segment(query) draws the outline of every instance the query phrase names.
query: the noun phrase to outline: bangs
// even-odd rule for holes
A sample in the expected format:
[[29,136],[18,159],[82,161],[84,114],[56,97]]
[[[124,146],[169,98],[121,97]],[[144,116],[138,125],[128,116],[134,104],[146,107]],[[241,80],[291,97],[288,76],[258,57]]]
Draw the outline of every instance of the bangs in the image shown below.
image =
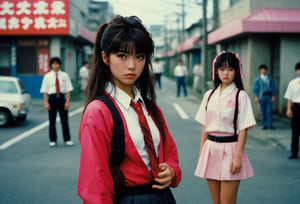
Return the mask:
[[115,43],[116,44],[112,45],[112,53],[115,53],[121,51],[125,52],[129,54],[140,53],[147,55],[146,50],[143,46],[140,46],[135,43],[131,41],[127,42]]
[[136,53],[140,53],[144,54],[149,57],[153,52],[154,47],[153,42],[150,38],[143,33],[136,29],[129,29],[129,30],[122,32],[119,33],[111,43],[110,52],[115,53],[121,50],[124,51],[128,52],[130,54]]
[[222,54],[224,55],[221,55],[218,59],[215,64],[216,69],[230,67],[234,68],[236,70],[240,69],[239,68],[239,62],[234,55],[226,54]]

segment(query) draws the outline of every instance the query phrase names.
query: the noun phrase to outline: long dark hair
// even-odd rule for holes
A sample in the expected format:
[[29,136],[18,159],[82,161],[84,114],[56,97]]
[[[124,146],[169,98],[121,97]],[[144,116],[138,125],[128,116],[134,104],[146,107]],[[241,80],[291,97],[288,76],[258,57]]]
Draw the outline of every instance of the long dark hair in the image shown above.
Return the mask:
[[217,70],[222,67],[226,67],[226,66],[234,68],[235,72],[234,82],[236,85],[238,89],[243,90],[245,90],[244,89],[241,76],[243,75],[242,70],[242,65],[239,57],[236,53],[229,51],[230,52],[222,51],[216,57],[213,63],[213,73],[214,83],[214,87],[217,88],[222,82],[217,74]]
[[163,143],[164,143],[166,136],[164,129],[163,117],[161,116],[156,103],[156,96],[153,82],[151,78],[151,60],[154,50],[154,43],[150,34],[146,29],[139,18],[135,16],[125,17],[117,15],[110,22],[102,24],[98,29],[94,48],[94,53],[91,70],[91,75],[86,89],[87,105],[98,96],[104,93],[105,89],[105,84],[109,81],[113,83],[111,70],[108,65],[105,64],[102,58],[102,51],[109,58],[110,54],[119,52],[119,50],[125,50],[131,53],[135,52],[145,54],[146,60],[144,68],[139,78],[134,83],[139,90],[147,108],[153,117],[162,137]]
[[100,26],[97,33],[94,49],[93,63],[91,70],[91,75],[86,90],[87,100],[87,104],[94,100],[98,96],[104,93],[106,81],[109,81],[113,83],[111,71],[108,66],[104,62],[101,53],[103,50],[108,57],[111,53],[115,53],[122,49],[128,50],[132,53],[134,51],[145,54],[146,60],[144,68],[139,78],[135,82],[136,87],[140,90],[142,98],[145,102],[147,108],[154,118],[162,135],[163,140],[165,140],[165,134],[162,121],[163,121],[159,113],[156,103],[156,96],[153,82],[151,78],[151,71],[152,67],[151,60],[154,50],[154,43],[150,34],[146,29],[139,18],[135,16],[125,17],[117,15],[109,23],[105,23]]
[[145,54],[146,58],[145,66],[141,75],[135,84],[140,90],[143,98],[149,97],[151,100],[155,100],[154,86],[153,86],[150,75],[151,61],[154,49],[154,43],[150,35],[142,24],[140,18],[133,16],[128,17],[116,16],[109,23],[105,23],[100,26],[97,33],[94,49],[93,63],[91,70],[91,76],[87,86],[87,103],[91,102],[96,97],[104,92],[106,82],[110,81],[113,83],[110,69],[104,62],[101,56],[102,50],[109,57],[111,53],[115,53],[122,49],[128,50],[130,52],[136,51],[136,53],[141,53]]

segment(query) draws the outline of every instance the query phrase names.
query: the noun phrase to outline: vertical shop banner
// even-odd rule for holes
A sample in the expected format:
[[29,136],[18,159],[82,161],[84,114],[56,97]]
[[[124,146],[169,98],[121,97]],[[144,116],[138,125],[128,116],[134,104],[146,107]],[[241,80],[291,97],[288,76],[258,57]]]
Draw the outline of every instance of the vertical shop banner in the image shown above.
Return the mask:
[[38,51],[38,74],[44,75],[46,73],[50,71],[49,62],[49,48],[39,48]]
[[0,35],[27,35],[54,35],[69,34],[69,0],[0,0]]

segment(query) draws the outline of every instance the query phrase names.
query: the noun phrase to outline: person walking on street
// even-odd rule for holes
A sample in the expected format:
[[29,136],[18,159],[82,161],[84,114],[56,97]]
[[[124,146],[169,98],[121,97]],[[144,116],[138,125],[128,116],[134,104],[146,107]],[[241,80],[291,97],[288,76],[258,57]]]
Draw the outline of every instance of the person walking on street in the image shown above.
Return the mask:
[[199,158],[195,172],[196,176],[206,179],[212,198],[212,203],[225,203],[236,204],[237,196],[240,180],[254,176],[253,170],[247,155],[244,149],[246,143],[247,131],[256,125],[250,99],[248,95],[244,90],[242,81],[243,75],[242,65],[238,54],[233,52],[221,51],[215,58],[212,65],[212,78],[214,82],[214,89],[208,90],[205,94],[195,118],[202,126]]
[[288,158],[290,159],[294,159],[298,158],[299,146],[300,126],[299,122],[300,120],[300,62],[299,62],[295,65],[295,69],[297,76],[297,77],[289,82],[288,86],[285,93],[284,98],[287,99],[287,108],[286,113],[287,117],[291,119],[292,138],[291,139],[291,153]]
[[[80,124],[79,137],[81,148],[81,152],[78,185],[78,192],[84,203],[115,204],[126,204],[130,203],[141,204],[149,204],[153,203],[170,204],[176,203],[170,188],[178,186],[181,180],[181,170],[179,166],[177,148],[168,128],[162,112],[156,102],[156,96],[153,82],[151,78],[151,59],[154,49],[154,43],[150,35],[138,17],[134,16],[125,17],[116,15],[111,21],[100,26],[96,35],[93,62],[90,79],[87,88],[87,101]],[[120,132],[121,128],[114,128],[121,125],[124,129]],[[118,117],[120,122],[114,122]],[[109,100],[111,105],[107,105]]]
[[49,146],[54,148],[57,144],[56,121],[57,112],[59,112],[60,117],[62,126],[64,143],[67,146],[72,146],[75,144],[71,140],[68,118],[68,111],[70,104],[70,98],[71,92],[73,88],[71,81],[67,73],[60,70],[61,62],[60,58],[56,57],[52,57],[50,60],[50,66],[52,70],[46,74],[43,79],[41,87],[40,92],[43,93],[44,99],[44,106],[47,111],[48,109],[49,123],[49,140],[50,138]]
[[163,72],[163,66],[159,59],[157,58],[156,57],[154,64],[153,62],[152,66],[154,77],[154,83],[158,83],[158,86],[161,91],[161,76]]
[[204,73],[203,66],[201,64],[200,59],[196,64],[193,69],[194,78],[193,83],[193,90],[196,91],[200,90],[202,93],[203,87],[204,77]]
[[84,92],[86,88],[89,78],[89,69],[88,67],[89,65],[87,61],[84,61],[83,65],[82,66],[79,71],[79,74],[81,86],[81,91]]
[[262,119],[262,125],[263,125],[262,129],[268,129],[266,128],[274,129],[272,115],[272,103],[274,103],[275,99],[276,91],[276,87],[273,79],[270,74],[269,76],[267,73],[268,67],[264,64],[260,64],[259,69],[260,75],[255,78],[253,85],[253,92],[255,96],[255,102],[260,104],[260,108]]
[[177,97],[179,97],[181,93],[181,87],[183,88],[184,96],[187,97],[186,79],[186,78],[188,74],[188,71],[186,66],[184,65],[183,64],[182,60],[179,60],[177,65],[174,70],[174,76],[176,77],[177,85]]

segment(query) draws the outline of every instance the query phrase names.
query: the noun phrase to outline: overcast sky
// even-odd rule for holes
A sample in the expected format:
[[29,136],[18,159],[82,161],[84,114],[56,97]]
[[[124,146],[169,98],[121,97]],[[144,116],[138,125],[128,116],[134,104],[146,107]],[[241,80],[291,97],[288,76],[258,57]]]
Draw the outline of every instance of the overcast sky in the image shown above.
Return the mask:
[[[182,0],[108,0],[114,8],[114,12],[124,16],[135,15],[142,19],[143,23],[147,26],[155,24],[165,24],[166,20],[169,28],[177,28],[176,19],[179,13],[180,15],[182,11],[181,4],[182,6]],[[202,16],[202,9],[200,5],[196,4],[196,2],[203,2],[200,0],[184,0],[185,7],[184,8],[186,14],[185,17],[185,27],[187,27],[193,23],[197,22]],[[182,25],[180,22],[180,26]]]

